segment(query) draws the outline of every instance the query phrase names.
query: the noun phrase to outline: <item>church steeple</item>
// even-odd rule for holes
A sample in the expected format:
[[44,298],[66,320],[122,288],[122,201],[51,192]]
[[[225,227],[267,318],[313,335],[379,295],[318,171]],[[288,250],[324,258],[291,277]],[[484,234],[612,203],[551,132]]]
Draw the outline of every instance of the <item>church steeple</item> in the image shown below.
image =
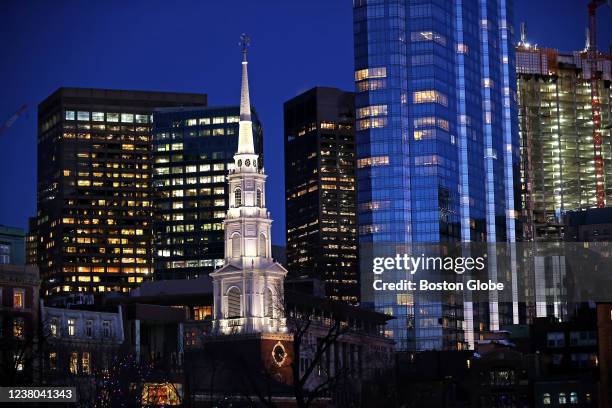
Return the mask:
[[254,154],[253,135],[252,129],[251,112],[248,77],[248,72],[247,49],[250,43],[250,39],[243,33],[240,38],[240,44],[242,48],[243,57],[242,62],[242,80],[241,87],[240,110],[239,133],[239,141],[237,154]]
[[238,148],[234,158],[234,168],[230,170],[227,180],[228,184],[229,207],[224,222],[225,244],[225,265],[209,275],[213,278],[214,294],[213,328],[217,333],[276,333],[286,331],[284,316],[280,315],[275,306],[283,302],[283,282],[287,272],[283,267],[272,259],[271,248],[271,227],[272,221],[266,208],[265,191],[266,174],[259,167],[259,156],[254,150],[248,80],[246,51],[249,43],[248,37],[242,34],[240,43],[243,55]]

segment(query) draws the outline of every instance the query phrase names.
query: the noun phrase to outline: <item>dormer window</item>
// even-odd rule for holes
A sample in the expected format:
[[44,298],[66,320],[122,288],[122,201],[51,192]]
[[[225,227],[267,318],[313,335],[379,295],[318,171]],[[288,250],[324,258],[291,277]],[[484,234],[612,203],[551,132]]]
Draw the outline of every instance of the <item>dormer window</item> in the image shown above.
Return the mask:
[[240,188],[236,188],[234,191],[235,207],[239,207],[242,206],[242,197],[241,190]]

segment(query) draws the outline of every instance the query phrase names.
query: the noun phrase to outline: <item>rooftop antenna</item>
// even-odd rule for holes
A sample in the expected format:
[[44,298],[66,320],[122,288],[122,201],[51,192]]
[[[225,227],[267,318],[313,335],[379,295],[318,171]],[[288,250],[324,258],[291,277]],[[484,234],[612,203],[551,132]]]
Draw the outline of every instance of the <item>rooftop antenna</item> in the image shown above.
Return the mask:
[[525,22],[521,22],[520,27],[520,40],[523,44],[527,42],[526,35],[526,24]]

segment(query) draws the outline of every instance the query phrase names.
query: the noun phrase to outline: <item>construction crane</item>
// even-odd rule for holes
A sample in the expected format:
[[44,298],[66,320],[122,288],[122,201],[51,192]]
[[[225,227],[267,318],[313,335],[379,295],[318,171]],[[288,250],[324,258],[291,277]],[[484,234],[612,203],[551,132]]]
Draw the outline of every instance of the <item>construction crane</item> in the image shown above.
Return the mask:
[[591,102],[593,126],[593,141],[595,172],[596,190],[596,200],[598,209],[606,206],[606,197],[604,181],[604,169],[602,153],[602,139],[601,110],[599,92],[599,85],[600,73],[597,68],[598,56],[597,45],[596,40],[597,36],[596,27],[596,12],[598,7],[607,3],[610,4],[610,0],[591,0],[588,5],[588,19],[589,23],[588,30],[588,41],[586,49],[586,57],[590,72],[591,92]]

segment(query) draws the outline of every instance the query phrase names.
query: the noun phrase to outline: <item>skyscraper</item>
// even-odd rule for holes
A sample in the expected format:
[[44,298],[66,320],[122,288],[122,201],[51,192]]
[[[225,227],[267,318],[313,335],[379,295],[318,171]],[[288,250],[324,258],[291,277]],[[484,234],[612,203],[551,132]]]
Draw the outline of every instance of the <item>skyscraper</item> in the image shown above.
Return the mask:
[[[239,106],[228,107],[160,108],[154,114],[153,144],[154,262],[155,279],[176,279],[193,278],[213,271],[214,267],[222,266],[224,257],[223,236],[223,222],[229,201],[229,193],[226,187],[226,173],[234,166],[233,157],[238,145],[239,121]],[[263,168],[263,132],[256,113],[251,111],[255,151],[260,157],[258,167]]]
[[287,265],[292,277],[304,276],[317,278],[325,282],[326,295],[333,299],[354,303],[358,302],[359,294],[356,231],[354,112],[354,93],[332,88],[316,87],[284,103],[286,224],[287,242]]
[[[355,54],[358,232],[360,245],[462,242],[513,242],[516,238],[518,199],[519,146],[516,119],[512,0],[445,1],[438,0],[355,0],[354,5]],[[453,310],[453,305],[444,300],[420,303],[418,299],[399,302],[395,297],[383,295],[372,300],[376,308],[396,315],[390,327],[400,349],[435,349],[456,348],[461,336],[446,336],[450,325],[443,325],[442,315]],[[452,327],[461,327],[461,315],[455,315]],[[366,268],[372,260],[360,259]]]
[[151,273],[152,218],[151,205],[151,116],[154,108],[168,106],[206,106],[206,95],[172,93],[71,88],[60,88],[38,106],[38,248],[37,255],[45,294],[56,294],[70,292],[89,292],[126,291],[135,286]]
[[597,65],[600,76],[593,82],[589,62],[584,51],[560,52],[556,49],[542,48],[527,42],[523,31],[523,37],[516,49],[517,59],[519,119],[521,142],[522,217],[525,221],[524,239],[531,241],[555,241],[563,239],[563,214],[568,211],[582,210],[598,206],[594,140],[592,84],[597,83],[602,165],[604,170],[602,175],[604,204],[609,205],[612,201],[612,139],[610,131],[612,120],[612,54],[598,54]]

